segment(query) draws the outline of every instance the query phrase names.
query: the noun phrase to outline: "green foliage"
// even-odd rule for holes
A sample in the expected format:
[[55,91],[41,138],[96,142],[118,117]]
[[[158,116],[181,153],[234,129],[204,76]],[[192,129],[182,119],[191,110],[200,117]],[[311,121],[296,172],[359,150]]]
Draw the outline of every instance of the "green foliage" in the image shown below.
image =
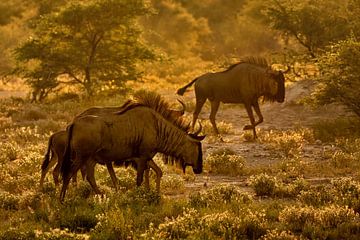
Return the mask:
[[90,96],[107,84],[112,89],[117,89],[123,87],[124,82],[139,77],[135,64],[139,61],[153,59],[154,55],[140,40],[139,36],[140,32],[135,23],[137,17],[146,14],[149,10],[144,1],[112,0],[93,0],[89,1],[76,3],[71,1],[63,7],[39,18],[34,25],[34,36],[20,46],[16,51],[16,57],[20,67],[15,71],[25,78],[27,82],[33,89],[33,100],[42,100],[61,83],[74,84],[80,84]]
[[354,36],[347,39],[339,42],[328,47],[326,53],[319,57],[319,64],[322,74],[319,79],[319,84],[315,92],[313,93],[312,98],[315,103],[321,105],[335,102],[343,104],[360,118],[360,104],[358,94],[358,90],[360,87],[360,71],[358,67],[360,63],[360,43]]

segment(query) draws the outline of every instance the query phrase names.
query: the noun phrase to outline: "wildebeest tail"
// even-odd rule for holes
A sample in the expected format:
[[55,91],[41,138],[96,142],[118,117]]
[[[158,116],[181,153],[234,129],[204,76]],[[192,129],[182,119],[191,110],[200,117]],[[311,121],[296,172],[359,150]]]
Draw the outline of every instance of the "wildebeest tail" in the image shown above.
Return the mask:
[[185,92],[187,88],[194,84],[195,82],[198,78],[195,79],[188,84],[181,88],[177,90],[177,94],[182,96]]
[[48,141],[48,145],[46,154],[45,154],[43,162],[41,167],[42,171],[45,171],[45,168],[46,170],[49,164],[49,162],[51,151],[51,147],[52,143],[53,135],[51,135]]
[[72,163],[71,156],[71,144],[70,144],[72,136],[73,128],[73,124],[70,124],[67,128],[67,137],[65,150],[61,167],[61,174],[63,179],[66,179],[70,173]]

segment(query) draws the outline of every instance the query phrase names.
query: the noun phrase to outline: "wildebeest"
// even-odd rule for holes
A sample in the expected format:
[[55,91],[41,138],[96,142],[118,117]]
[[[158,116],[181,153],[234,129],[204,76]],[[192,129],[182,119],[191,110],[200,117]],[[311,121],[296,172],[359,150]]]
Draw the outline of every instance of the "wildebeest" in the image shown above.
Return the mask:
[[[193,126],[194,126],[203,105],[208,98],[211,103],[210,121],[216,134],[220,134],[215,121],[215,117],[221,102],[226,103],[243,103],[250,119],[251,125],[245,125],[244,130],[252,129],[254,138],[257,138],[256,134],[255,127],[263,121],[263,117],[260,110],[258,101],[260,97],[264,97],[264,100],[271,101],[284,102],[285,94],[285,79],[283,73],[279,71],[272,70],[264,58],[247,57],[235,64],[230,66],[227,70],[221,72],[211,73],[207,73],[198,77],[188,84],[177,91],[178,95],[183,95],[188,87],[195,83],[196,106],[193,115]],[[252,109],[254,109],[259,119],[258,121],[255,121]]]
[[[60,168],[62,163],[63,155],[65,150],[66,138],[67,134],[65,130],[54,133],[50,137],[48,143],[48,147],[42,165],[42,170],[40,182],[40,188],[42,188],[45,177],[49,169],[56,164],[56,166],[53,171],[53,177],[55,185],[57,186],[59,181]],[[163,101],[160,96],[153,92],[146,91],[139,91],[134,93],[133,99],[128,101],[119,107],[93,107],[86,110],[76,116],[75,119],[84,116],[89,115],[104,116],[115,112],[120,111],[125,108],[128,104],[136,102],[137,103],[141,103],[149,105],[154,104],[150,102],[149,103],[149,99],[159,98],[158,101]],[[178,100],[182,106],[182,110],[174,110],[170,109],[169,105],[163,106],[169,109],[169,118],[176,119],[182,116],[185,112],[185,105],[182,101]],[[160,179],[162,175],[161,169],[151,160],[149,163],[149,167],[155,171],[157,176],[156,185],[158,192],[160,188]],[[113,170],[112,169],[112,164],[106,166],[107,167],[115,188],[117,188],[117,179]],[[148,170],[146,170],[145,179],[145,183],[148,188],[149,185]],[[86,174],[86,169],[82,167],[81,172],[84,179]],[[118,166],[127,164],[127,162],[116,162],[117,167]],[[74,182],[76,182],[76,173],[74,176]]]
[[120,160],[132,159],[137,165],[137,187],[141,184],[146,166],[156,153],[160,153],[171,156],[178,160],[184,169],[188,165],[192,166],[194,173],[198,174],[202,172],[202,148],[201,141],[205,137],[188,133],[189,129],[189,124],[185,124],[185,121],[181,119],[175,120],[170,118],[170,114],[168,110],[160,105],[151,108],[142,104],[130,104],[123,110],[111,115],[103,116],[86,116],[76,119],[68,126],[67,133],[68,133],[67,144],[61,169],[63,184],[60,195],[60,200],[63,201],[67,187],[72,176],[84,165],[86,165],[87,174],[87,178],[95,193],[100,193],[95,181],[94,174],[94,168],[96,163],[109,163]]

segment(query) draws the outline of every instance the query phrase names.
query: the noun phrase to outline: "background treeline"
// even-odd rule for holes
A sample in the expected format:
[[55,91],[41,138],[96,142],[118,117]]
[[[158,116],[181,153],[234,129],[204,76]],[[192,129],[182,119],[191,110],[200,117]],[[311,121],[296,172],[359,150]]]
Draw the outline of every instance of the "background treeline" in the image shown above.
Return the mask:
[[359,49],[360,1],[356,0],[290,0],[230,0],[226,1],[216,0],[187,1],[181,0],[93,0],[81,1],[61,0],[57,1],[45,0],[5,0],[0,3],[0,50],[0,70],[4,76],[19,76],[32,88],[32,101],[42,101],[51,93],[75,86],[77,92],[83,91],[85,95],[96,95],[100,93],[117,91],[126,89],[125,83],[129,80],[139,80],[154,79],[172,82],[176,78],[186,82],[196,76],[196,71],[203,72],[226,66],[244,55],[265,55],[274,63],[290,66],[294,77],[305,77],[309,69],[319,77],[320,87],[314,95],[316,102],[342,101],[359,115],[359,104],[351,92],[359,87],[359,78],[358,61]]

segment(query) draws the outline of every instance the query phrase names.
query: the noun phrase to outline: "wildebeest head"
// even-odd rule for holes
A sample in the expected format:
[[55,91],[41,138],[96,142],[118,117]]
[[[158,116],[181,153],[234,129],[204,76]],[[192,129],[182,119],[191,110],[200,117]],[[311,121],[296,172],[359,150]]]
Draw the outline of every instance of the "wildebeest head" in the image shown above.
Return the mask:
[[182,165],[184,173],[185,171],[186,166],[192,166],[194,174],[198,174],[202,173],[203,164],[202,147],[201,141],[206,137],[204,136],[198,136],[198,135],[201,131],[201,123],[199,129],[196,133],[192,133],[188,134],[188,139],[189,137],[192,146],[190,148],[186,149],[186,153],[184,155]]
[[285,79],[284,75],[282,71],[268,70],[268,73],[270,77],[269,88],[270,94],[272,99],[273,99],[280,103],[284,102],[285,96]]
[[198,174],[202,173],[203,164],[202,147],[201,141],[206,137],[204,136],[196,136],[192,134],[189,134],[189,138],[191,138],[191,140],[194,146],[193,147],[188,149],[183,159],[183,171],[185,172],[186,165],[187,166],[192,166],[194,174]]

